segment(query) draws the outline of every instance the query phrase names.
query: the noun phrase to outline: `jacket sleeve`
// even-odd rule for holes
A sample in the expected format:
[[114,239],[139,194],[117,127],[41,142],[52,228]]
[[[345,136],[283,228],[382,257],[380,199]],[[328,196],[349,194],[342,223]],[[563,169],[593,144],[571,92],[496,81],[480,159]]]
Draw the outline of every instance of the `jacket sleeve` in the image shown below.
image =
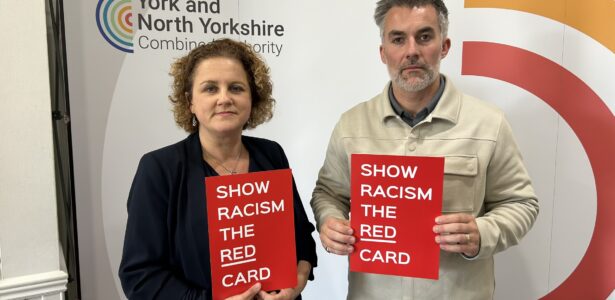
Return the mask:
[[[312,235],[315,229],[312,223],[308,219],[307,215],[304,208],[293,177],[292,181],[293,191],[294,220],[295,224],[294,229],[295,233],[296,253],[297,261],[303,260],[308,262],[311,264],[312,268],[309,275],[309,280],[314,280],[313,270],[317,265],[316,245]],[[281,146],[278,145],[281,156],[282,168],[289,168],[289,162]]]
[[179,178],[174,178],[170,171],[165,172],[163,164],[151,154],[147,154],[141,159],[129,193],[127,206],[128,210],[128,217],[125,235],[123,253],[119,271],[119,275],[124,292],[129,299],[208,299],[208,291],[191,285],[180,277],[179,272],[171,265],[169,229],[167,223],[170,198],[172,194],[172,185]]
[[342,219],[349,219],[350,205],[350,180],[348,154],[343,150],[342,138],[339,134],[341,124],[338,123],[332,133],[328,146],[324,163],[320,170],[310,203],[315,217],[317,229],[319,230],[325,219],[330,216]]
[[529,175],[525,167],[519,150],[512,133],[510,126],[506,120],[502,119],[492,157],[487,167],[485,197],[485,214],[477,219],[477,223],[481,237],[481,248],[477,259],[489,257],[514,245],[518,244],[521,239],[530,229],[536,220],[539,210],[538,201],[533,189]]

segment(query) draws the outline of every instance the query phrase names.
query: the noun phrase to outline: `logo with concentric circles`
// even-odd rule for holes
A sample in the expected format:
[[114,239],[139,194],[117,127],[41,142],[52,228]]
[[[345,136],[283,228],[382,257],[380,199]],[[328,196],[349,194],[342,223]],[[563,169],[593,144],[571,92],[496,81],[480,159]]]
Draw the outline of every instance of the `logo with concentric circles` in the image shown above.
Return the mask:
[[117,49],[129,53],[133,53],[133,33],[132,10],[131,0],[99,0],[96,9],[96,16],[97,26],[101,34],[107,42]]

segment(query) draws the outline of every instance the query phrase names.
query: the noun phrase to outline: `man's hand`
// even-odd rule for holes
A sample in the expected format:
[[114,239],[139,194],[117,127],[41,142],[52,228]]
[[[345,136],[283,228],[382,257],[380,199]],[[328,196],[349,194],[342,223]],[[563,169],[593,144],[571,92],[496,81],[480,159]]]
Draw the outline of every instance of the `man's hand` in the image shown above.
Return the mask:
[[327,217],[319,229],[321,242],[327,252],[342,255],[349,255],[354,251],[354,247],[352,246],[355,242],[355,238],[349,221],[332,217]]
[[474,217],[471,215],[463,213],[458,213],[452,214],[438,216],[435,220],[436,224],[433,228],[433,231],[437,234],[434,241],[439,244],[442,250],[455,253],[462,253],[466,256],[471,257],[478,255],[480,248],[480,234]]

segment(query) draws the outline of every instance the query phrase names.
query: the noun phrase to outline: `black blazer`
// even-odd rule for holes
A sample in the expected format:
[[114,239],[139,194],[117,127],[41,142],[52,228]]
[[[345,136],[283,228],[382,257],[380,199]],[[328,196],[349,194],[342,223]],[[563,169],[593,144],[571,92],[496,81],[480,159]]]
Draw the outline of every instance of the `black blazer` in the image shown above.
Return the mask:
[[[192,134],[182,141],[146,154],[141,159],[131,187],[127,203],[128,215],[122,259],[119,270],[119,275],[125,295],[131,299],[211,299],[211,282],[210,259],[206,210],[204,178],[215,174],[204,162],[198,134]],[[250,155],[249,172],[289,168],[289,163],[280,145],[275,142],[264,139],[242,136],[242,141]],[[314,268],[317,264],[315,242],[311,235],[315,228],[308,220],[293,179],[295,232],[297,259],[308,261]],[[310,279],[314,279],[311,272]]]

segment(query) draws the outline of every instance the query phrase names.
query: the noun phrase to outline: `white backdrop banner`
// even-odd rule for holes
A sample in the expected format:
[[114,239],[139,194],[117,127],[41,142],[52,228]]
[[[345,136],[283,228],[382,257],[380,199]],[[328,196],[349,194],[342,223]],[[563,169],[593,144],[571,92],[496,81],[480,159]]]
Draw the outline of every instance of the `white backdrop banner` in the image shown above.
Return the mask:
[[[170,0],[103,0],[95,1],[65,1],[65,11],[77,205],[77,217],[81,278],[83,299],[124,299],[117,273],[122,251],[128,190],[141,155],[184,138],[186,134],[174,124],[169,98],[171,79],[168,73],[171,62],[198,45],[226,36],[247,43],[266,60],[271,69],[277,103],[273,120],[245,134],[276,140],[286,149],[306,211],[313,222],[309,201],[332,128],[343,111],[379,93],[388,81],[386,67],[379,61],[379,31],[372,18],[375,1],[336,0],[332,1],[216,0],[202,1]],[[449,0],[451,50],[441,68],[462,91],[496,104],[505,112],[513,128],[540,200],[541,210],[537,223],[521,244],[496,256],[496,299],[533,299],[566,294],[605,297],[615,288],[615,259],[604,252],[615,247],[614,207],[615,187],[607,182],[615,177],[615,163],[606,156],[615,152],[615,84],[615,33],[606,31],[615,25],[609,16],[615,15],[614,0],[570,1],[516,1],[494,1]],[[347,284],[347,259],[326,253],[318,243],[319,264],[313,282],[309,282],[303,294],[305,299],[345,299]],[[590,25],[578,20],[590,18],[598,20]],[[588,9],[578,9],[576,2],[587,3]]]

